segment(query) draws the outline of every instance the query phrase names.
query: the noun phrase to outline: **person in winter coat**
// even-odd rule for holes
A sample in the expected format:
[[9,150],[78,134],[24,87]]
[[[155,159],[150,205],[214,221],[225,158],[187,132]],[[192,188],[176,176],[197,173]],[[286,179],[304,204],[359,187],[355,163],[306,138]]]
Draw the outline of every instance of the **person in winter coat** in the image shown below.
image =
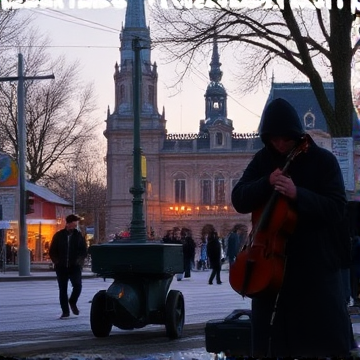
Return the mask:
[[[55,233],[51,242],[49,251],[49,255],[55,267],[59,289],[59,298],[62,311],[61,319],[64,319],[70,316],[69,306],[74,315],[79,315],[79,310],[77,306],[77,302],[82,290],[82,269],[87,253],[87,247],[86,242],[81,233],[76,229],[78,221],[82,218],[76,215],[72,214],[66,217],[66,224],[65,228]],[[72,290],[70,297],[68,297],[68,283],[70,279]]]
[[[336,157],[329,151],[319,147],[304,130],[297,112],[286,100],[279,98],[272,101],[265,107],[260,124],[260,136],[265,146],[256,153],[232,191],[232,204],[238,213],[250,213],[261,209],[275,192],[286,199],[288,204],[296,212],[295,230],[287,237],[285,250],[286,260],[282,285],[277,294],[257,296],[252,299],[253,357],[286,357],[293,358],[344,357],[349,356],[352,342],[350,321],[341,278],[341,260],[338,251],[342,246],[339,227],[345,217],[346,198],[342,174]],[[307,141],[308,147],[294,158],[284,175],[282,171],[289,153],[303,141]]]
[[207,253],[210,264],[212,270],[208,282],[211,286],[215,277],[217,284],[222,284],[220,273],[221,273],[221,266],[222,250],[220,240],[217,233],[214,229],[208,233]]
[[198,263],[198,270],[204,270],[208,268],[207,246],[207,235],[203,235],[201,238],[200,253],[200,255]]
[[195,241],[193,240],[192,235],[190,229],[184,228],[182,228],[181,233],[182,241],[183,245],[184,267],[184,278],[190,278],[191,276],[191,270],[194,264],[195,251],[196,247]]
[[244,242],[246,237],[246,233],[244,230],[244,226],[240,224],[236,224],[233,228],[227,240],[227,250],[226,255],[229,261],[230,266],[234,263],[235,259],[241,248]]

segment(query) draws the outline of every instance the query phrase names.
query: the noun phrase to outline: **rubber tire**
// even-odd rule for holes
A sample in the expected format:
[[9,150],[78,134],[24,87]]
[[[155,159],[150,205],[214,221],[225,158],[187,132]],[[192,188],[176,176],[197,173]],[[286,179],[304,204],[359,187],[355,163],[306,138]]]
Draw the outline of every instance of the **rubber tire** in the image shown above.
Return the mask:
[[109,317],[106,312],[106,290],[101,290],[94,295],[91,306],[90,315],[90,323],[92,331],[95,337],[106,337],[110,334],[112,327],[112,323]]
[[166,299],[165,312],[165,324],[167,336],[171,339],[176,339],[181,337],[185,320],[185,307],[183,294],[177,290],[170,290],[168,294]]

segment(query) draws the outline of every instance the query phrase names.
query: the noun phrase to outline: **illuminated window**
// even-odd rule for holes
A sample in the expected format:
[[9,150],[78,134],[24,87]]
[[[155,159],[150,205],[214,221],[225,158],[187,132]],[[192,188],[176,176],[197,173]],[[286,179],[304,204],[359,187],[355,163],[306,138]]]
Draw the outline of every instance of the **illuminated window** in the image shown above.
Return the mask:
[[215,201],[216,205],[226,204],[225,203],[225,180],[223,176],[221,174],[217,174],[215,178]]
[[182,203],[186,202],[186,183],[185,179],[176,179],[174,185],[175,183],[175,203]]
[[201,204],[206,205],[210,205],[211,203],[211,191],[212,181],[209,179],[202,179],[200,185],[201,183],[201,198],[200,200]]

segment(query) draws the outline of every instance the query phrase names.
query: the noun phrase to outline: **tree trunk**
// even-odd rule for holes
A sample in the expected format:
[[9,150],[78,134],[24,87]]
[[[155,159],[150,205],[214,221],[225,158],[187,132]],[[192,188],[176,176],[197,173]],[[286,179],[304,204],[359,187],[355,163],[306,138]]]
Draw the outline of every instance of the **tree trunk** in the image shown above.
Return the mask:
[[[329,45],[331,53],[331,60],[335,100],[335,117],[328,119],[328,124],[330,128],[330,132],[333,137],[351,137],[353,124],[354,107],[352,98],[351,81],[352,45],[351,44],[351,30],[353,19],[350,6],[350,1],[345,1],[342,9],[334,8],[330,12],[330,29],[331,33]],[[334,6],[336,6],[336,1],[332,1]]]

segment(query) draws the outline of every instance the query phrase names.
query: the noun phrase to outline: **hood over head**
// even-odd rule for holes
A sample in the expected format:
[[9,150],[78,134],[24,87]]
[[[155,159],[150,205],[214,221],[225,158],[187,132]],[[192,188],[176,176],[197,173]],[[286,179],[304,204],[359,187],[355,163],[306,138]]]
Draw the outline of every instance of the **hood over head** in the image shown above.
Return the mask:
[[263,142],[266,144],[271,136],[284,136],[292,138],[296,140],[303,136],[305,132],[299,117],[294,107],[287,101],[281,98],[277,98],[269,103],[266,107],[262,115],[259,134]]

